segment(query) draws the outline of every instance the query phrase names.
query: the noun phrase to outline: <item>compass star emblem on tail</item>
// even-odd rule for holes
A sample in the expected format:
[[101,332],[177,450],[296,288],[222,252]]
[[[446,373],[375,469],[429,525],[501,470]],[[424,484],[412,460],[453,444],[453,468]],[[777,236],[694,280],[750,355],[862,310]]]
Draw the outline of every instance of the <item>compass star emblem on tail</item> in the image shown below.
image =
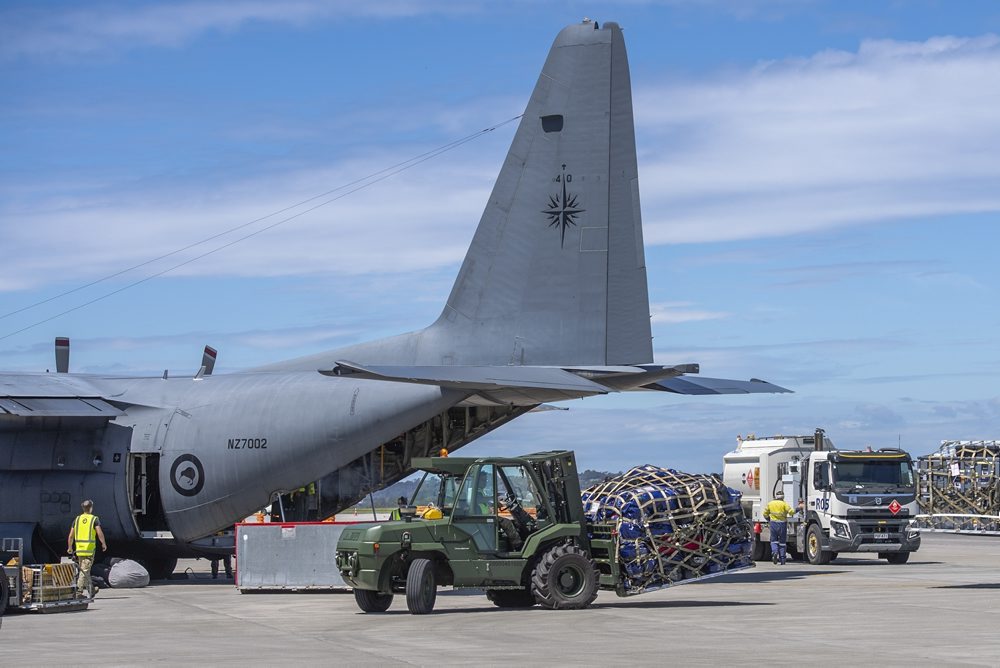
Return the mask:
[[548,208],[541,211],[549,218],[549,227],[559,227],[561,234],[561,247],[564,246],[566,228],[572,225],[576,225],[576,217],[586,210],[578,207],[577,196],[568,194],[566,184],[572,181],[572,174],[566,174],[566,165],[562,164],[562,174],[556,177],[557,182],[561,183],[561,194],[550,196]]

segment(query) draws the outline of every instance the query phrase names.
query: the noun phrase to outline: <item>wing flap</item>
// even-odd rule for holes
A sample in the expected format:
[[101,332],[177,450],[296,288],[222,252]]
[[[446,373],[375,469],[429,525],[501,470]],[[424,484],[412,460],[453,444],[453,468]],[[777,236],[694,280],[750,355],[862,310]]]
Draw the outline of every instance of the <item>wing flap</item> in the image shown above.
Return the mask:
[[20,417],[103,417],[112,418],[124,415],[122,411],[102,399],[93,397],[1,397],[0,402],[0,411]]

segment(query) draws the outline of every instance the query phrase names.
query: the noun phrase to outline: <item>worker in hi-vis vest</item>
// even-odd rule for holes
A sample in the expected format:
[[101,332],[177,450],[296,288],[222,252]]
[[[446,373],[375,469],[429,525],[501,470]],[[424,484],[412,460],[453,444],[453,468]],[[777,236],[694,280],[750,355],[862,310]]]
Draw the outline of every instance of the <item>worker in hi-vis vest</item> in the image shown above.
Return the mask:
[[82,513],[75,518],[69,532],[68,539],[68,551],[70,555],[75,555],[78,560],[79,571],[77,585],[78,596],[87,598],[87,590],[91,598],[96,595],[98,588],[93,585],[90,575],[96,551],[97,538],[100,540],[102,550],[107,551],[107,544],[97,516],[93,514],[93,502],[89,500],[84,500],[81,505]]
[[775,493],[775,498],[766,505],[763,515],[769,522],[770,541],[772,552],[772,563],[786,564],[787,520],[796,512],[789,504],[784,502],[784,493],[780,490]]

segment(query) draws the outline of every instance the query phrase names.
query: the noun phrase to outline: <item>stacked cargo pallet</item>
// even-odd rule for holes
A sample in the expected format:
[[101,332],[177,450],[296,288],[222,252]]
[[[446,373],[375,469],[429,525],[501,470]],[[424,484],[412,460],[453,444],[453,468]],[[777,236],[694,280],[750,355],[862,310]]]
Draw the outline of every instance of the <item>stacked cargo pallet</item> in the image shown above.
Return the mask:
[[988,515],[997,516],[1000,512],[1000,441],[943,441],[938,452],[918,459],[920,493],[918,501],[921,514],[932,515]]
[[750,566],[751,532],[740,505],[741,494],[724,485],[717,476],[692,474],[645,465],[586,489],[582,496],[587,520],[594,523],[613,523],[619,539],[618,550],[626,591],[635,592],[721,573],[731,569]]

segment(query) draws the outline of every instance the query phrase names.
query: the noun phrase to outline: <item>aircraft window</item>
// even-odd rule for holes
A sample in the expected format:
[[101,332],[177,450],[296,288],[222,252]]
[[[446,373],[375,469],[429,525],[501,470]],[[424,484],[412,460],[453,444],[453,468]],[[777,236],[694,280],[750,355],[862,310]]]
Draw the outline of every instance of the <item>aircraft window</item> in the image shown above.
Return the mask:
[[559,113],[558,115],[547,115],[541,117],[542,128],[545,133],[560,132],[563,128],[564,117]]

